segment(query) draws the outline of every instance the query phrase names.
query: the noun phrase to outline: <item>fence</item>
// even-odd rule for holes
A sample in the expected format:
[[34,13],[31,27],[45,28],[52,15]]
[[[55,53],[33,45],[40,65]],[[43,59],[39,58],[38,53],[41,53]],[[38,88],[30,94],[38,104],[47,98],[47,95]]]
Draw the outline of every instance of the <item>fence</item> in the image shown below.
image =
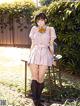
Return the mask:
[[27,21],[26,22],[26,18],[21,18],[21,16],[19,20],[18,18],[16,19],[17,18],[11,19],[8,18],[10,17],[4,16],[6,17],[2,19],[1,17],[0,20],[0,46],[11,46],[15,47],[13,46],[22,47],[30,47],[31,42],[29,36],[28,36],[30,31],[31,25],[31,23]]

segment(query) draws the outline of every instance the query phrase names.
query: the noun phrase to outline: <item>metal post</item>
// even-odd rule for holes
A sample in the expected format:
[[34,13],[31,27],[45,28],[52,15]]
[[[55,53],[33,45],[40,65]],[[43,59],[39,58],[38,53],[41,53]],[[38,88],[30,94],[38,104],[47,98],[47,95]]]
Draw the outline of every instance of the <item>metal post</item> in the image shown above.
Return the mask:
[[49,103],[52,96],[51,91],[52,93],[51,81],[51,71],[50,73],[51,67],[49,65],[48,70],[48,76],[50,85],[49,88],[50,92],[49,90],[50,96],[50,97],[48,101]]
[[55,74],[54,67],[56,66],[52,65],[52,69],[54,80],[54,84],[56,88],[56,81]]
[[58,63],[59,71],[59,80],[60,86],[62,89],[62,84],[61,73],[61,69],[60,62]]
[[27,61],[25,61],[25,97],[26,97],[27,85]]
[[26,60],[22,60],[24,63],[25,61],[25,75],[24,76],[25,80],[24,78],[25,82],[25,89],[24,87],[25,91],[25,97],[26,97],[27,85],[27,61]]

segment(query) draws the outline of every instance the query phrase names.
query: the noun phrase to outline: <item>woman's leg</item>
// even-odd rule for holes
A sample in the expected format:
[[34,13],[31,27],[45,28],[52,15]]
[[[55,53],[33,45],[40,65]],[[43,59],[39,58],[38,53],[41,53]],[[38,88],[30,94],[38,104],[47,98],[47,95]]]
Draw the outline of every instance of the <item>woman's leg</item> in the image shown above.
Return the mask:
[[40,99],[41,94],[44,87],[44,80],[45,74],[48,70],[48,66],[46,65],[39,65],[39,74],[38,87],[38,98],[39,106],[41,106]]
[[38,65],[36,64],[30,64],[30,68],[31,72],[32,80],[37,80],[38,82],[38,73],[39,75],[38,70]]
[[37,99],[37,94],[38,90],[37,92],[38,88],[38,65],[34,64],[30,64],[30,68],[32,76],[31,88],[32,94],[32,98],[35,105],[36,106],[37,106],[38,101],[37,103],[38,100]]
[[46,65],[39,65],[39,78],[38,79],[39,83],[45,82],[44,81],[45,74],[48,70],[48,66]]

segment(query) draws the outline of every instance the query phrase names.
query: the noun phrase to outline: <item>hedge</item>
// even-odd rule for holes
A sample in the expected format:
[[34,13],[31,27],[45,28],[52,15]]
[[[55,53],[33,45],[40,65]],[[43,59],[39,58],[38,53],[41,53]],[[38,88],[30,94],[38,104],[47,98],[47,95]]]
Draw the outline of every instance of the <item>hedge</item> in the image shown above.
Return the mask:
[[[10,23],[15,17],[17,21],[17,23],[21,24],[20,23],[20,18],[26,18],[26,21],[27,23],[31,21],[32,17],[32,14],[35,9],[35,5],[32,1],[28,0],[26,0],[20,1],[22,0],[15,2],[17,1],[15,1],[11,3],[4,3],[0,4],[0,26],[2,27],[6,24],[6,25]],[[8,22],[7,23],[4,23],[5,18],[8,18]]]
[[57,52],[61,54],[63,57],[61,61],[62,68],[65,70],[70,70],[72,74],[77,73],[79,73],[80,75],[80,2],[58,2],[54,1],[56,2],[52,2],[49,6],[44,8],[45,7],[40,8],[37,12],[34,13],[42,12],[46,11],[45,12],[48,18],[48,23],[49,21],[48,25],[53,26],[55,28],[58,40],[58,47]]

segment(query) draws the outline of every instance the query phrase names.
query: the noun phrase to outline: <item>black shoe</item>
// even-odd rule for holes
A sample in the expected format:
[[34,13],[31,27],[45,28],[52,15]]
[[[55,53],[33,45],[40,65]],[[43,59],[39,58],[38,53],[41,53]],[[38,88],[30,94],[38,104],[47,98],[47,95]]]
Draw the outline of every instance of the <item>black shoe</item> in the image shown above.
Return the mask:
[[40,102],[42,101],[38,100],[38,105],[36,106],[45,106]]
[[38,106],[38,100],[37,99],[33,99],[33,102],[35,106]]

